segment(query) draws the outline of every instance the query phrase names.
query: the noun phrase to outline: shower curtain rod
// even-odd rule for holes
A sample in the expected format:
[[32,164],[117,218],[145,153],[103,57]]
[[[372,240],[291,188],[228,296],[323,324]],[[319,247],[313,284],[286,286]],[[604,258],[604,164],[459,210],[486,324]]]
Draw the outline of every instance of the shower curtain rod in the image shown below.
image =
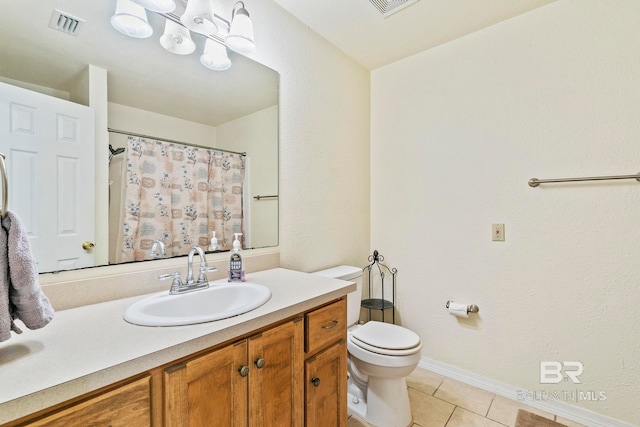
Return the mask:
[[136,133],[132,132],[109,128],[106,128],[108,132],[143,138],[151,139],[170,143],[174,143],[184,145],[200,148],[218,151],[234,154],[237,154],[243,156],[247,156],[247,152],[239,152],[223,149],[213,147],[209,147],[196,144],[188,143],[174,140]]

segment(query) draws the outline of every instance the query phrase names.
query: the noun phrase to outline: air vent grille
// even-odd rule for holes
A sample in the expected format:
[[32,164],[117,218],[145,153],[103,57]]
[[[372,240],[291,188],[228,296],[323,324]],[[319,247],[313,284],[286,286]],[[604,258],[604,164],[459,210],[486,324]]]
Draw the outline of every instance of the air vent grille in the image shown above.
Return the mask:
[[385,18],[395,13],[412,4],[416,3],[417,0],[369,0],[376,8]]
[[52,14],[49,26],[54,29],[69,34],[73,35],[77,35],[82,26],[85,21],[83,19],[75,17],[67,13],[55,9]]

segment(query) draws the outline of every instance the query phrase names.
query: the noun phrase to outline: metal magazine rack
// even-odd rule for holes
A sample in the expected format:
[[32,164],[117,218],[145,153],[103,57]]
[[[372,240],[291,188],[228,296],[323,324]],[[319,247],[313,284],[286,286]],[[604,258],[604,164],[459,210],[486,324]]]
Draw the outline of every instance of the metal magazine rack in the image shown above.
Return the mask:
[[[395,325],[395,302],[396,282],[397,268],[390,268],[383,263],[384,257],[375,249],[373,254],[368,257],[369,264],[363,268],[363,272],[368,272],[368,287],[369,291],[367,299],[362,300],[361,307],[367,309],[369,314],[369,320],[371,320],[371,310],[377,310],[381,311],[381,317],[383,322],[385,322],[385,311],[391,310],[392,321]],[[374,279],[376,276],[376,271],[379,276],[380,284],[380,298],[373,297],[373,289]],[[391,294],[387,291],[385,294],[385,280],[389,274],[391,278]]]

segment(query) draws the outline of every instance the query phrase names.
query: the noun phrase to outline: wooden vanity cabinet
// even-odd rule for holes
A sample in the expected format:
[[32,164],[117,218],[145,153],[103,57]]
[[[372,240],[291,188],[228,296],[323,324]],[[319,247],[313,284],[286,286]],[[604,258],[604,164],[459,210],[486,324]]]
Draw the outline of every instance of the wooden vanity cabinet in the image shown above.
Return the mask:
[[54,427],[87,426],[134,427],[147,427],[151,425],[150,375],[102,393],[96,396],[57,411],[43,418],[23,424],[15,424],[27,427]]
[[324,427],[329,426],[346,427],[348,418],[347,405],[347,366],[346,331],[346,298],[313,311],[305,315],[306,332],[305,343],[306,359],[305,364],[305,427]]
[[252,427],[287,426],[302,426],[304,405],[303,400],[304,389],[303,380],[303,323],[300,318],[272,328],[231,345],[164,370],[164,419],[166,427],[185,426],[218,426],[225,427],[248,426]]
[[295,427],[347,427],[346,376],[346,298],[337,301],[301,314],[291,320],[262,329],[235,342],[147,372],[40,412],[6,424],[2,427],[26,426],[31,427],[104,426],[117,427],[181,426],[260,427],[282,426]]

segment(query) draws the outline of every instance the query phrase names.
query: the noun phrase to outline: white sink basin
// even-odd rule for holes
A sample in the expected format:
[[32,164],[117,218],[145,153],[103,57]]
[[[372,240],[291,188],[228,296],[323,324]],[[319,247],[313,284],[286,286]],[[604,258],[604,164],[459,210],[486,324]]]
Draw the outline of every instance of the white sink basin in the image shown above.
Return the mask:
[[123,316],[127,322],[144,326],[168,326],[187,325],[208,322],[227,318],[249,312],[265,304],[272,297],[269,289],[263,285],[247,282],[241,283],[211,283],[209,288],[177,295],[170,295],[168,291],[158,294],[151,295],[136,302],[126,309]]

